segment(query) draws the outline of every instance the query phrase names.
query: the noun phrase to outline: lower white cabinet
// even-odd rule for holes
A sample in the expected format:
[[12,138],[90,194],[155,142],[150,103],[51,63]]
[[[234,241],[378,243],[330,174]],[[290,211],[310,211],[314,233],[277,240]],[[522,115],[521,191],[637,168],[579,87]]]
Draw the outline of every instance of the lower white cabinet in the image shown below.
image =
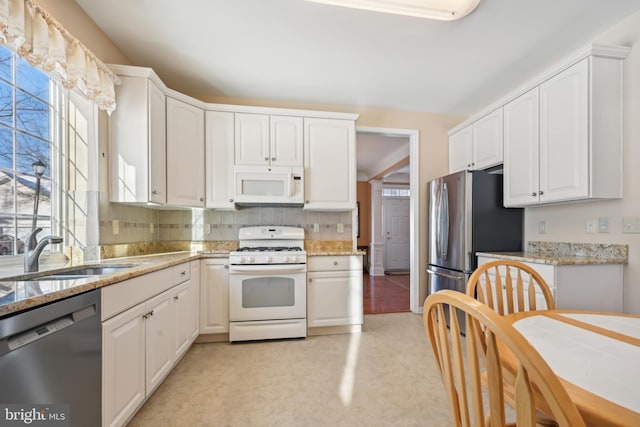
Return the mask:
[[[623,264],[562,264],[558,265],[528,262],[523,262],[535,269],[543,278],[549,286],[554,298],[556,308],[571,310],[590,310],[616,312],[623,312]],[[499,259],[487,256],[478,256],[478,266]],[[540,303],[544,300],[541,294],[536,303]]]
[[102,336],[103,348],[103,404],[102,423],[103,427],[121,426],[126,424],[172,369],[197,336],[197,321],[198,311],[197,298],[198,280],[193,284],[190,279],[192,269],[189,262],[128,280],[102,288],[103,317]]
[[229,332],[229,283],[228,258],[210,258],[201,261],[201,287],[200,310],[200,334],[216,334]]
[[307,285],[307,324],[309,328],[320,327],[362,325],[363,321],[362,256],[310,256],[308,260]]

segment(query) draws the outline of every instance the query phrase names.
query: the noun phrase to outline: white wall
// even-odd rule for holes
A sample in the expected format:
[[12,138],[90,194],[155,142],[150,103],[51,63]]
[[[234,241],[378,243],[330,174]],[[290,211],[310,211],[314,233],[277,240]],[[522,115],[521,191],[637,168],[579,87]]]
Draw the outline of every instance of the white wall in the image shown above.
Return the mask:
[[[640,234],[622,234],[622,217],[640,216],[640,12],[627,18],[594,40],[595,43],[634,46],[624,64],[624,178],[623,199],[619,200],[569,204],[556,206],[527,208],[525,212],[525,240],[558,241],[629,244],[629,263],[624,268],[624,310],[629,313],[640,314]],[[609,219],[609,233],[586,234],[585,230],[586,220],[596,219],[604,217]],[[538,222],[545,219],[547,226],[547,234],[538,234]]]

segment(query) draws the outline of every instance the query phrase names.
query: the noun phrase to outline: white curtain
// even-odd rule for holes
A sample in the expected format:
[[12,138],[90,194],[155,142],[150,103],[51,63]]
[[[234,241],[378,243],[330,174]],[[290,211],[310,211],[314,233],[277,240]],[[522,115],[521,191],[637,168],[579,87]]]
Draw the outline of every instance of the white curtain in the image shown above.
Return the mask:
[[5,44],[34,66],[38,66],[54,78],[61,81],[64,87],[68,89],[76,88],[88,99],[96,103],[99,108],[111,113],[116,107],[114,85],[120,83],[116,75],[103,64],[90,50],[74,37],[58,22],[32,0],[0,0],[0,42]]

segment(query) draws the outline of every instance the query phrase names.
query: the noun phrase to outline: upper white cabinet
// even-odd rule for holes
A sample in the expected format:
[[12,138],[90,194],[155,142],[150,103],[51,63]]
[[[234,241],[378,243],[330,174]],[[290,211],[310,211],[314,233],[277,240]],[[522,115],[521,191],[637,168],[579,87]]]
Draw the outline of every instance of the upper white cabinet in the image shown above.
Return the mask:
[[505,206],[525,206],[538,204],[579,200],[622,198],[622,60],[598,56],[588,56],[505,105],[504,109],[505,149],[504,172],[505,176],[504,199]]
[[304,118],[304,136],[305,200],[304,209],[313,210],[351,210],[355,208],[356,175],[355,122],[351,120],[316,118]]
[[205,179],[206,187],[206,207],[217,209],[235,209],[234,196],[234,112],[206,111],[205,116],[205,154],[206,158],[205,165],[206,175]]
[[205,207],[205,135],[204,110],[196,106],[175,98],[167,97],[167,158],[171,160],[167,162],[167,204],[174,206],[191,207]]
[[497,109],[471,124],[452,134],[449,138],[449,172],[451,173],[466,169],[471,170],[476,170],[483,169],[500,164],[503,160],[503,115],[502,108]]
[[116,202],[165,204],[167,200],[166,189],[166,163],[165,96],[159,80],[151,69],[134,67],[122,67],[115,70],[119,75],[122,83],[116,87],[117,108],[109,118],[109,135],[110,201]]
[[235,164],[249,166],[284,166],[299,167],[303,165],[303,117],[284,116],[248,113],[235,113]]

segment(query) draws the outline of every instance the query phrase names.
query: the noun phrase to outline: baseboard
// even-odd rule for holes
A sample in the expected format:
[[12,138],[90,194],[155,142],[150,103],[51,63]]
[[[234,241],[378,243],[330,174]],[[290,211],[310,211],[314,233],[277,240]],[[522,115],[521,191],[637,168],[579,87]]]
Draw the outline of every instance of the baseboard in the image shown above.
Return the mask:
[[360,333],[362,330],[362,325],[348,325],[344,326],[339,326],[317,327],[307,328],[307,336],[329,335],[336,334],[341,334]]
[[203,334],[198,336],[194,342],[195,343],[202,343],[223,342],[228,342],[229,340],[229,334],[227,333],[219,333],[217,334]]

